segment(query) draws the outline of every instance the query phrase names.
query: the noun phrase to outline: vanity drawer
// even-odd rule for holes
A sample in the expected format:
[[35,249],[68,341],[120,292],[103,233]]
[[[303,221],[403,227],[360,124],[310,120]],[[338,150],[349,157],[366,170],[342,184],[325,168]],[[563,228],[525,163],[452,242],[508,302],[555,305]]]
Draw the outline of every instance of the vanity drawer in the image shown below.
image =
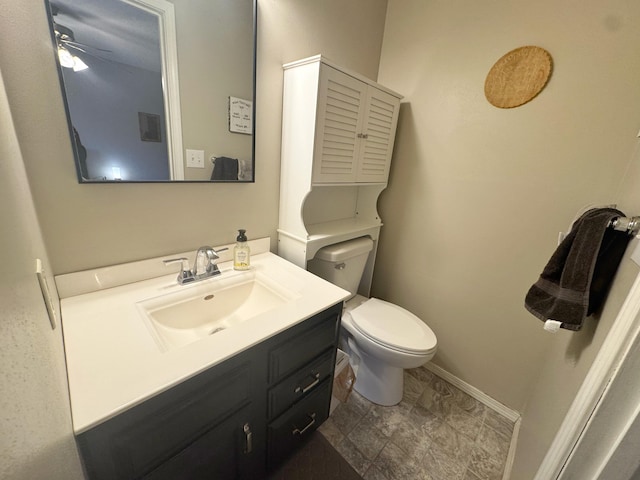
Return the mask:
[[268,402],[269,414],[268,418],[270,419],[275,417],[283,412],[293,404],[312,392],[317,389],[323,380],[331,375],[335,365],[335,349],[331,348],[308,364],[304,366],[298,371],[288,377],[269,390]]
[[276,467],[285,458],[302,444],[312,432],[328,418],[331,389],[330,379],[326,379],[310,394],[271,423],[268,428],[268,469]]
[[292,328],[284,341],[271,348],[268,355],[268,383],[271,385],[290,374],[296,371],[313,359],[324,350],[337,345],[337,339],[340,315],[342,310],[342,303],[339,303],[302,323],[302,324]]

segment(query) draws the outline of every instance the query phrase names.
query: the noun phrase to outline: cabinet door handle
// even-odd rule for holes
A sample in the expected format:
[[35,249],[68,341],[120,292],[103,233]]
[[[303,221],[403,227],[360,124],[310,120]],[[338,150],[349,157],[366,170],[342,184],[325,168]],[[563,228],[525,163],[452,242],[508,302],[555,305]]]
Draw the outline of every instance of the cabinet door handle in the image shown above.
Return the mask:
[[298,434],[301,435],[305,433],[309,428],[315,424],[315,420],[316,414],[315,412],[308,415],[311,420],[303,429],[294,428],[293,432],[291,433],[294,435]]
[[245,423],[243,427],[243,431],[245,435],[245,448],[244,453],[251,453],[252,451],[252,434],[249,423]]
[[305,393],[317,385],[320,381],[320,374],[319,372],[311,375],[315,379],[310,384],[305,387],[302,387],[298,386],[294,391],[294,393],[300,393],[304,394]]

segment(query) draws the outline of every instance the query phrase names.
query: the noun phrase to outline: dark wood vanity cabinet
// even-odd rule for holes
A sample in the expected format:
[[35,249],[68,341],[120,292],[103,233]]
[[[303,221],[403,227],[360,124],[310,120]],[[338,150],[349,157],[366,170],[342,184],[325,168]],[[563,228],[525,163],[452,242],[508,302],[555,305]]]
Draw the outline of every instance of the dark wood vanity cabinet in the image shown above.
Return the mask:
[[147,479],[151,480],[228,479],[259,479],[265,476],[267,470],[275,468],[328,417],[341,309],[340,303],[241,353],[114,417],[76,437],[89,479]]

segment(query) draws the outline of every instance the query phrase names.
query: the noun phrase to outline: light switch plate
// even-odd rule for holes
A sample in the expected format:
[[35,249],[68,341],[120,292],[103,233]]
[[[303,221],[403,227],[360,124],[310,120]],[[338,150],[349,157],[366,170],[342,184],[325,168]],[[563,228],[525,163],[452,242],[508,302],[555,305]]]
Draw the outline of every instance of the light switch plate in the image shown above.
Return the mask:
[[204,168],[204,150],[198,150],[186,149],[186,166],[190,168]]
[[640,266],[640,240],[639,242],[636,238],[631,241],[635,243],[634,249],[631,255],[631,259],[638,265]]
[[55,308],[53,302],[47,282],[42,262],[38,257],[36,260],[36,273],[37,277],[42,293],[51,325],[52,329],[56,329],[56,317]]

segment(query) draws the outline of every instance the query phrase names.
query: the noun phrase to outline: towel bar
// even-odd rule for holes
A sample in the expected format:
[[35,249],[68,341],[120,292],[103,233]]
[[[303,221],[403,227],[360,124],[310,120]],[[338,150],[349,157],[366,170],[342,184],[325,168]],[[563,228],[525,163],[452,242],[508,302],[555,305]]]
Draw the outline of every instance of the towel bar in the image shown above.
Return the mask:
[[622,231],[626,232],[630,235],[636,236],[640,231],[640,217],[619,217],[614,219],[610,222],[609,227],[617,231]]

